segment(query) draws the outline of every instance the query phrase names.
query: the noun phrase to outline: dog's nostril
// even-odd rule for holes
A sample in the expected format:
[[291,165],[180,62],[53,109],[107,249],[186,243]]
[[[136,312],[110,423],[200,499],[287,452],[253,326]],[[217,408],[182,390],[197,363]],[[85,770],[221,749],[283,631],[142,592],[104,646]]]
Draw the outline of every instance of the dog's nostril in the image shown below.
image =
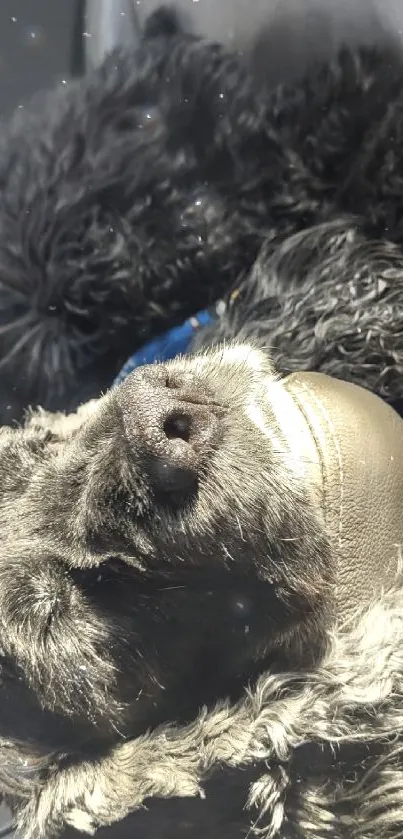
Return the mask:
[[200,482],[207,473],[209,461],[221,439],[221,419],[214,397],[207,384],[187,366],[177,369],[157,365],[138,369],[117,390],[117,396],[122,414],[124,433],[129,444],[128,451],[133,451],[139,469],[143,470],[142,476],[159,502],[179,506],[190,502],[194,497]]
[[192,425],[191,417],[188,415],[176,412],[171,414],[165,419],[163,427],[165,435],[169,440],[180,439],[187,443],[190,441],[191,429],[191,423]]
[[167,370],[164,379],[165,386],[168,390],[179,391],[191,391],[195,389],[195,379],[193,375],[186,372],[180,372],[172,370]]
[[167,374],[165,377],[165,386],[167,389],[176,390],[180,387],[179,383],[174,380],[172,376],[172,375]]

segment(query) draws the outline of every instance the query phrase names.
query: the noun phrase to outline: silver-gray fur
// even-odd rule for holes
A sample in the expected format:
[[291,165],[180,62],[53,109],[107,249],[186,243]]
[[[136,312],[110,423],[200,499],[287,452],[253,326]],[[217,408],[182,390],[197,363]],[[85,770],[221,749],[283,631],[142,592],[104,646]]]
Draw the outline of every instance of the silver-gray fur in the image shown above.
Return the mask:
[[[396,839],[403,834],[403,594],[398,588],[364,614],[356,625],[333,631],[329,636],[327,653],[319,667],[305,673],[264,674],[253,690],[248,690],[236,705],[220,704],[211,712],[203,711],[194,723],[184,728],[164,727],[121,746],[98,763],[86,763],[57,774],[21,814],[20,827],[25,839],[42,839],[66,821],[89,834],[101,825],[109,824],[141,806],[148,797],[204,796],[204,784],[214,770],[235,769],[245,771],[244,800],[252,833],[268,838],[327,837],[334,839]],[[248,789],[246,768],[259,766],[259,778]]]

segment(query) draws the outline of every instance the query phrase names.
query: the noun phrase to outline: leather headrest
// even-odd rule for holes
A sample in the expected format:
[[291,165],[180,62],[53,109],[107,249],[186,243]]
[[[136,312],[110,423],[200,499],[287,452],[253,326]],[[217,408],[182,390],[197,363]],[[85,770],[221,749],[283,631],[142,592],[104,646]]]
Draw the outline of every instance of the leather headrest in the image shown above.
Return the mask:
[[[305,425],[307,456],[312,459],[313,450],[317,459],[316,479],[320,484],[320,497],[328,533],[335,559],[336,605],[337,616],[345,620],[394,584],[400,568],[403,542],[403,421],[395,411],[379,398],[363,388],[316,373],[291,374],[282,382],[297,407]],[[293,433],[290,425],[288,434]]]

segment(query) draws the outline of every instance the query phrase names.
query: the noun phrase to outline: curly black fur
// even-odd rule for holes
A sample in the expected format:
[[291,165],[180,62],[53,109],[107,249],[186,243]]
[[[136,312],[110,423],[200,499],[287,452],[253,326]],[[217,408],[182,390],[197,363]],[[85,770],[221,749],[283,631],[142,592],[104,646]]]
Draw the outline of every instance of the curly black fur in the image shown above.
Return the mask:
[[[95,394],[108,383],[123,355],[155,333],[190,314],[223,291],[250,265],[262,239],[262,220],[268,200],[266,179],[261,177],[259,160],[271,143],[260,108],[254,103],[253,82],[234,56],[217,47],[182,36],[147,39],[135,55],[112,56],[93,76],[37,103],[11,126],[3,138],[0,168],[0,181],[3,198],[1,214],[1,354],[4,379],[13,383],[22,370],[19,394],[21,405],[31,400],[53,407],[82,399],[82,385],[89,379]],[[255,202],[261,192],[260,207]]]
[[[122,423],[129,385],[111,393],[78,419],[34,414],[22,430],[3,429],[0,436],[0,517],[3,537],[0,552],[1,658],[0,787],[16,803],[26,835],[43,836],[66,820],[89,827],[125,815],[147,795],[194,793],[214,762],[243,767],[239,750],[245,740],[274,771],[256,779],[249,802],[269,818],[266,836],[318,835],[372,837],[384,817],[370,804],[366,823],[360,784],[375,794],[374,771],[383,783],[385,807],[399,809],[387,835],[399,836],[402,809],[397,789],[388,785],[388,773],[400,767],[401,744],[394,749],[390,734],[401,725],[401,664],[392,641],[401,637],[399,596],[378,620],[375,650],[391,652],[380,674],[361,634],[331,641],[323,671],[307,669],[323,650],[331,559],[326,537],[302,485],[283,468],[275,448],[265,452],[245,414],[245,401],[263,392],[252,366],[219,352],[169,367],[177,377],[200,368],[214,390],[227,396],[233,412],[225,447],[217,450],[195,509],[172,510],[154,501],[149,452],[137,426],[133,450]],[[261,91],[238,55],[182,34],[166,13],[152,19],[138,53],[115,55],[84,82],[40,98],[9,125],[0,142],[0,337],[2,420],[19,415],[29,402],[68,409],[108,385],[124,356],[155,334],[225,294],[229,302],[220,322],[196,337],[199,348],[235,337],[269,349],[281,371],[315,368],[365,385],[393,401],[401,396],[402,303],[401,188],[403,65],[398,57],[373,51],[345,52],[330,66],[316,70],[301,85]],[[178,775],[153,765],[152,754],[170,757],[170,730],[162,732],[127,744],[132,760],[119,741],[167,719],[190,720],[201,704],[239,691],[271,658],[274,647],[276,664],[304,661],[306,678],[296,699],[280,673],[266,675],[254,695],[207,717],[207,742],[199,722],[172,735]],[[321,755],[334,756],[342,736],[357,751],[359,737],[343,692],[357,664],[358,683],[352,683],[368,741],[377,736],[376,766],[367,770],[367,753],[336,765],[326,788],[320,786],[323,773],[307,779],[298,761],[301,737]],[[193,807],[171,829],[225,836],[232,819],[242,831],[239,795],[220,825],[214,803],[203,828]],[[239,590],[252,614],[247,634],[236,616]],[[128,775],[128,800],[122,803],[116,790],[122,760]],[[285,712],[268,731],[266,723],[273,702]],[[138,423],[145,395],[137,392],[131,398]],[[272,500],[269,511],[261,503],[262,484]],[[141,790],[134,802],[131,771]]]
[[287,238],[278,247],[264,246],[250,274],[240,286],[238,295],[218,323],[196,335],[193,348],[218,344],[235,336],[269,349],[278,369],[284,373],[302,370],[317,370],[367,387],[390,401],[397,401],[402,395],[403,356],[400,348],[403,343],[402,301],[403,297],[403,255],[398,245],[388,241],[368,239],[363,232],[363,225],[351,218],[341,219],[310,227]]
[[[255,286],[268,283],[264,262],[271,259],[274,246],[293,233],[336,220],[347,213],[354,216],[363,254],[339,243],[336,260],[343,263],[345,290],[354,282],[358,298],[345,303],[352,314],[366,305],[367,283],[355,280],[356,270],[372,276],[391,259],[398,278],[382,292],[381,310],[372,304],[380,339],[388,348],[388,374],[373,372],[367,384],[374,386],[381,375],[381,391],[395,398],[401,344],[395,318],[385,317],[384,302],[396,293],[399,271],[398,247],[402,233],[400,172],[403,125],[401,106],[403,72],[401,58],[368,50],[353,54],[344,51],[331,66],[318,69],[299,85],[260,91],[239,56],[179,32],[175,21],[164,12],[152,18],[140,49],[134,54],[116,54],[84,81],[40,98],[4,130],[0,148],[0,182],[3,199],[0,211],[0,348],[3,421],[19,415],[29,402],[51,408],[71,408],[108,385],[125,355],[154,335],[224,294],[248,274],[263,245],[264,250],[253,276]],[[319,264],[313,273],[293,260],[293,289],[278,314],[273,336],[272,290],[263,306],[264,288],[258,288],[260,327],[279,349],[279,358],[285,368],[310,365],[329,370],[323,358],[331,355],[332,373],[347,377],[354,361],[348,367],[341,352],[336,359],[327,342],[331,332],[332,348],[337,342],[337,317],[332,298],[324,299],[320,317],[330,328],[316,338],[315,352],[308,350],[311,314],[306,309],[306,289],[323,281]],[[366,357],[370,324],[363,323],[353,339],[355,358]],[[276,295],[291,289],[283,260]],[[321,248],[333,248],[321,227]],[[372,265],[373,237],[380,241]],[[376,341],[372,334],[373,360],[376,367]],[[288,342],[298,326],[298,343]],[[341,280],[335,262],[333,284]],[[249,308],[235,317],[248,320]]]

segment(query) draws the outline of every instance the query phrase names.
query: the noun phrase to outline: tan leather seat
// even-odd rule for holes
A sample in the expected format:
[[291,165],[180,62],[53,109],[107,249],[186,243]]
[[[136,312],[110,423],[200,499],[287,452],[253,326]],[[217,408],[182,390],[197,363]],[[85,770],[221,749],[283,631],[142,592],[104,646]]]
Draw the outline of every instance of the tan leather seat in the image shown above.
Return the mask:
[[337,615],[342,619],[347,619],[395,582],[400,569],[403,546],[403,421],[396,412],[378,397],[359,387],[316,373],[300,373],[289,376],[283,383],[298,407],[305,423],[307,451],[313,442],[318,458],[316,476],[330,539],[334,548],[336,586],[335,591]]

